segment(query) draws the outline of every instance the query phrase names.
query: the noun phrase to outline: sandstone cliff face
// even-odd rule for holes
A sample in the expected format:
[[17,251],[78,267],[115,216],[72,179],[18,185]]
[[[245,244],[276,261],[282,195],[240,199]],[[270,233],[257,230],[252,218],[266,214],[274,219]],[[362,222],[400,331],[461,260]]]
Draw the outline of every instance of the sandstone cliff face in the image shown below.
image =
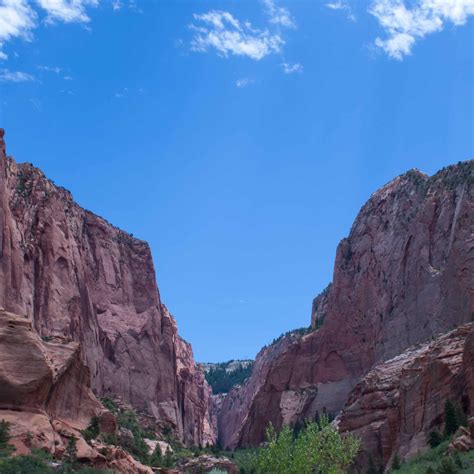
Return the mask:
[[2,130],[0,134],[0,306],[10,311],[27,317],[40,335],[68,337],[81,344],[84,361],[90,371],[93,391],[100,396],[116,395],[136,408],[152,415],[160,427],[170,426],[184,443],[198,445],[214,441],[216,434],[210,430],[208,403],[210,390],[194,363],[191,349],[179,338],[174,320],[162,305],[157,287],[151,254],[147,243],[136,239],[76,204],[68,191],[55,185],[31,164],[19,164],[6,156]]
[[428,434],[432,431],[442,431],[443,425],[445,401],[449,399],[468,409],[468,387],[472,382],[472,375],[465,370],[472,367],[474,363],[474,353],[471,342],[474,336],[474,324],[470,323],[439,337],[435,341],[410,348],[397,357],[378,365],[368,373],[350,394],[345,407],[337,421],[340,431],[352,433],[361,439],[362,447],[356,462],[356,471],[365,472],[370,456],[377,465],[384,466],[390,465],[396,452],[403,459],[409,458],[426,448]]
[[474,312],[474,204],[473,197],[474,161],[469,161],[446,168],[430,178],[415,169],[393,180],[373,195],[359,213],[348,237],[338,245],[332,284],[313,304],[313,328],[321,327],[284,348],[279,354],[269,360],[263,351],[257,360],[252,376],[247,384],[231,397],[241,399],[238,405],[226,403],[221,411],[219,425],[227,427],[221,433],[221,444],[229,447],[255,445],[263,440],[265,427],[270,421],[278,428],[285,422],[298,423],[304,418],[311,418],[325,410],[336,413],[341,409],[350,391],[362,376],[376,363],[391,358],[417,342],[428,340],[434,334],[445,332],[472,319]]
[[94,415],[102,419],[114,416],[105,410],[91,391],[89,380],[89,371],[81,361],[79,344],[60,337],[51,338],[48,342],[42,340],[34,330],[29,319],[0,310],[0,419],[9,422],[12,437],[10,443],[16,448],[16,454],[27,454],[32,447],[45,449],[57,458],[61,458],[71,437],[77,438],[78,460],[99,468],[115,469],[119,472],[151,473],[151,469],[138,462],[120,448],[100,446],[108,451],[106,455],[85,442],[80,431],[85,429]]

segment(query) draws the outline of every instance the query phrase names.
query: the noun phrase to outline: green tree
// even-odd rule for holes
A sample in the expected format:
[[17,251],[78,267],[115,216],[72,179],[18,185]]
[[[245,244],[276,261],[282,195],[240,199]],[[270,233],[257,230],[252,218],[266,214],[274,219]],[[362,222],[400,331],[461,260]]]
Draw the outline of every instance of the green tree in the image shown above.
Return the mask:
[[401,465],[400,461],[400,457],[399,457],[398,453],[396,453],[393,460],[392,464],[391,469],[395,471],[400,469]]
[[459,426],[459,422],[456,408],[452,402],[449,398],[445,403],[445,435],[450,436],[455,433]]
[[428,442],[431,448],[434,448],[438,446],[443,440],[443,438],[439,432],[435,431],[431,431],[428,436]]
[[448,457],[444,457],[441,461],[440,465],[437,469],[437,474],[457,474],[459,470],[458,469],[452,458]]
[[257,455],[257,471],[261,473],[284,474],[311,474],[315,472],[327,474],[336,474],[345,472],[354,460],[360,447],[360,441],[352,436],[343,436],[330,425],[327,417],[323,416],[319,422],[311,422],[295,436],[290,428],[286,425],[278,434],[271,424],[267,429],[267,436],[268,446],[260,450]]
[[75,436],[71,436],[68,441],[63,457],[63,469],[62,469],[64,473],[68,473],[73,472],[77,461],[77,441]]
[[378,472],[377,470],[374,462],[372,456],[370,456],[369,459],[368,470],[367,468],[366,474],[378,474]]
[[173,467],[174,463],[173,456],[171,451],[169,447],[168,446],[163,460],[163,467],[165,468],[169,468]]
[[28,455],[30,456],[17,456],[5,458],[0,460],[0,472],[3,474],[48,474],[52,471],[48,466],[45,461],[35,456]]
[[4,457],[9,456],[14,449],[14,447],[9,444],[10,436],[10,423],[4,420],[0,420],[0,457]]

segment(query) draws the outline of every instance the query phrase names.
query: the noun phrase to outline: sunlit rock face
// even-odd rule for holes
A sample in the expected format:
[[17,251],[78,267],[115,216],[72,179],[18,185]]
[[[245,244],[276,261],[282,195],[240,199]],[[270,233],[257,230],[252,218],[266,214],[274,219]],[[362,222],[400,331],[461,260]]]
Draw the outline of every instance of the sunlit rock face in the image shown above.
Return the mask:
[[394,358],[373,368],[356,386],[350,394],[347,402],[337,421],[340,430],[358,436],[361,441],[361,450],[356,461],[356,472],[365,472],[371,457],[374,464],[381,466],[390,466],[396,453],[403,459],[407,459],[426,449],[429,432],[443,430],[445,402],[449,400],[467,411],[469,402],[469,392],[472,388],[472,367],[474,363],[474,354],[472,343],[474,336],[474,323],[458,327],[446,334],[437,337],[434,341],[413,346]]
[[100,396],[117,396],[137,409],[151,415],[159,427],[169,426],[181,440],[190,445],[203,445],[214,442],[217,437],[209,416],[210,389],[194,362],[191,348],[178,336],[175,321],[162,304],[157,287],[150,249],[147,243],[137,239],[76,204],[69,192],[47,179],[41,171],[30,164],[18,164],[11,158],[6,156],[2,130],[0,134],[0,307],[28,318],[40,335],[66,337],[81,343],[83,360],[90,371],[93,391]]
[[0,310],[0,419],[8,423],[11,436],[9,442],[15,449],[15,454],[29,454],[32,448],[39,448],[47,451],[57,459],[61,459],[71,438],[76,438],[78,460],[90,466],[122,472],[151,473],[151,469],[141,464],[119,447],[100,445],[93,446],[85,442],[81,431],[86,428],[94,415],[100,420],[109,420],[108,428],[112,420],[116,429],[115,416],[104,408],[91,391],[89,372],[82,362],[80,344],[62,336],[46,337],[40,338],[27,317]]
[[285,423],[299,423],[325,411],[336,414],[342,408],[351,389],[377,363],[394,357],[412,345],[471,321],[474,314],[474,204],[473,196],[474,161],[468,161],[443,169],[431,178],[416,169],[398,177],[374,193],[358,214],[348,237],[342,240],[337,249],[332,285],[314,301],[312,315],[313,333],[281,343],[278,349],[264,350],[259,354],[250,380],[241,388],[232,392],[222,406],[219,420],[221,444],[228,447],[256,445],[264,439],[265,428],[270,421],[277,427]]

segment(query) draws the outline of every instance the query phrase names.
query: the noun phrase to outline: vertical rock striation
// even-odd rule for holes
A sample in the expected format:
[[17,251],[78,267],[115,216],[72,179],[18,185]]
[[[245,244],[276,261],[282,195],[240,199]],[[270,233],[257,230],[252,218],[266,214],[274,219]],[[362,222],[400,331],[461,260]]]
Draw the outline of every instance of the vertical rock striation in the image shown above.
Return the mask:
[[371,458],[375,465],[390,466],[396,453],[403,459],[409,458],[426,448],[429,433],[433,431],[443,432],[445,402],[448,400],[460,407],[467,410],[469,402],[469,388],[473,381],[470,371],[474,361],[472,342],[474,335],[474,323],[469,323],[438,337],[434,341],[409,348],[400,355],[373,368],[356,386],[349,396],[347,403],[337,421],[340,431],[354,434],[361,439],[362,447],[356,461],[356,472],[364,472]]
[[431,178],[415,169],[398,177],[373,194],[358,214],[348,237],[340,242],[337,250],[332,284],[314,301],[312,318],[313,332],[287,344],[272,357],[267,350],[260,353],[250,380],[224,403],[218,424],[226,428],[220,432],[221,443],[227,447],[255,445],[263,440],[265,427],[270,421],[278,428],[284,423],[298,423],[325,410],[335,413],[341,409],[351,389],[375,364],[398,355],[406,348],[472,320],[474,313],[474,204],[473,196],[474,161],[468,161],[445,168]]
[[151,253],[147,243],[133,237],[75,203],[69,191],[57,186],[31,164],[18,164],[6,155],[2,129],[0,135],[0,307],[28,318],[40,335],[67,337],[81,344],[84,361],[90,371],[93,391],[100,396],[112,395],[119,397],[137,409],[152,415],[159,427],[170,426],[181,440],[190,445],[202,445],[214,442],[216,434],[211,427],[209,411],[210,389],[194,362],[191,348],[178,335],[175,321],[162,304],[157,287]]

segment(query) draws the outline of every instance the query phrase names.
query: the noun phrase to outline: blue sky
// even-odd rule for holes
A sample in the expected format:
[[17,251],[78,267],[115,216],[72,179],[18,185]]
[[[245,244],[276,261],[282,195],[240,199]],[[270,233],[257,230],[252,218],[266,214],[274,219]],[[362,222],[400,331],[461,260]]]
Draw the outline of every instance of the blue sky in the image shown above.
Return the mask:
[[7,130],[7,151],[19,161],[33,162],[55,182],[71,190],[78,203],[151,244],[162,298],[176,318],[181,334],[192,343],[198,361],[215,361],[256,356],[256,351],[284,331],[309,324],[312,298],[331,281],[336,245],[348,232],[357,212],[373,191],[400,173],[415,167],[429,173],[474,155],[474,40],[474,0],[455,0],[293,1],[136,0],[131,1],[0,0],[0,125]]

